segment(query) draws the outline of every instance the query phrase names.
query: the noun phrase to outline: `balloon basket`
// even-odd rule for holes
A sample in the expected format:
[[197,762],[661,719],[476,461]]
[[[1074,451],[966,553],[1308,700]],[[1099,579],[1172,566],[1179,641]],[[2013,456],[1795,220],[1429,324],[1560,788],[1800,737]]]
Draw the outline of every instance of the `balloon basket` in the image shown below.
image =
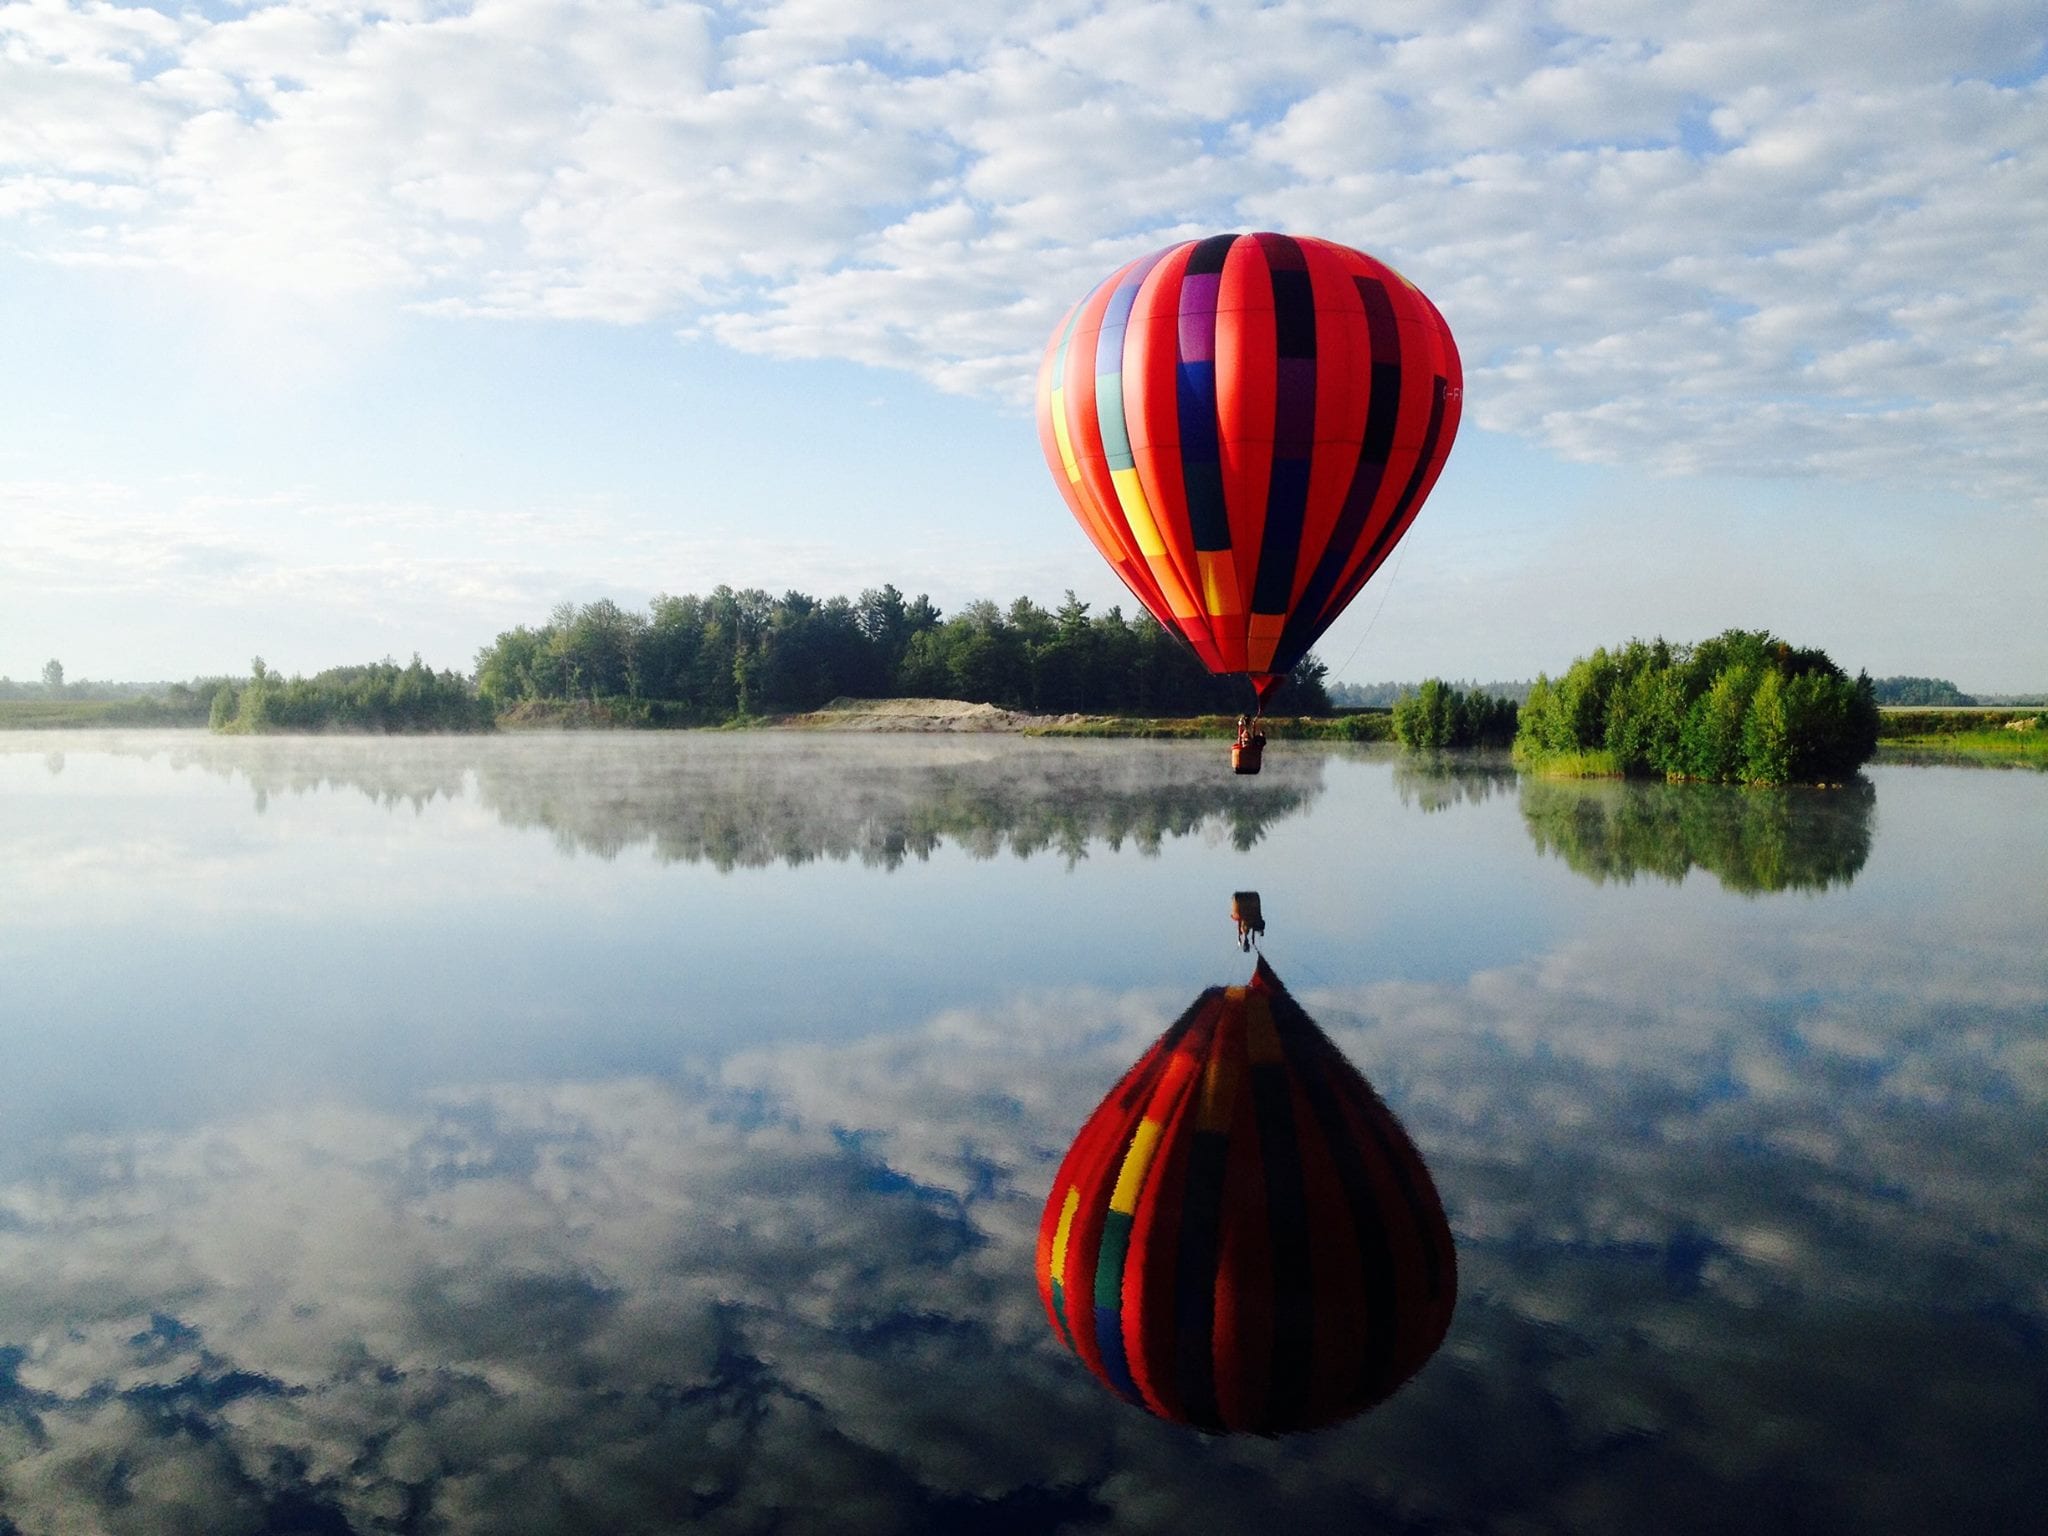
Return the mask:
[[1262,739],[1247,743],[1235,744],[1231,747],[1231,766],[1234,773],[1240,775],[1256,775],[1261,771],[1264,743]]

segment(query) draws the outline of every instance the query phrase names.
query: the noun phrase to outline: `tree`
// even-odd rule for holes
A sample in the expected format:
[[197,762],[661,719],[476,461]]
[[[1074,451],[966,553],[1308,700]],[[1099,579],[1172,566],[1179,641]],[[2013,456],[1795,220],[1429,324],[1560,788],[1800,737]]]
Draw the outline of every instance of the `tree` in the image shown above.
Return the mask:
[[536,664],[546,644],[546,635],[522,625],[499,634],[494,644],[477,653],[475,669],[478,693],[496,709],[504,709],[521,700],[540,696],[541,691],[536,679]]
[[1775,669],[1766,669],[1762,675],[1749,702],[1749,708],[1743,724],[1740,777],[1747,784],[1785,784],[1791,779],[1790,738],[1784,692],[1786,686]]
[[1275,702],[1284,712],[1321,716],[1331,714],[1332,706],[1326,685],[1329,667],[1312,652],[1305,655],[1291,670],[1275,696]]
[[60,661],[53,658],[45,662],[42,672],[43,685],[51,697],[57,697],[61,695],[64,685],[65,671]]
[[1033,657],[1033,706],[1041,711],[1066,712],[1082,710],[1096,693],[1095,660],[1098,648],[1088,616],[1089,605],[1079,601],[1070,588],[1052,618],[1052,632]]

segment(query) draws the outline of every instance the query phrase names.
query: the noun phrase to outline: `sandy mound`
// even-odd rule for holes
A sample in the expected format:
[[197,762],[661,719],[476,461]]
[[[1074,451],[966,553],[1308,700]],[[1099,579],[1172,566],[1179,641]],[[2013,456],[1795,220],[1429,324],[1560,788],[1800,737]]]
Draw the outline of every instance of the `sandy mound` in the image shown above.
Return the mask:
[[839,697],[817,711],[786,717],[784,724],[804,728],[880,732],[1014,732],[1051,723],[1061,717],[1041,716],[1001,709],[989,704],[930,698],[855,699]]

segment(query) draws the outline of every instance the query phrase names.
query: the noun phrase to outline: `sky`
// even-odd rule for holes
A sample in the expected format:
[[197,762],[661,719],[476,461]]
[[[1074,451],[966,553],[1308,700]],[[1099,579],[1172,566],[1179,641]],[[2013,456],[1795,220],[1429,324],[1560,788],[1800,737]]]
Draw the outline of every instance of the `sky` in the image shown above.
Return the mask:
[[1797,1],[1450,0],[1177,4],[1038,0],[918,8],[879,0],[783,0],[706,6],[615,0],[150,5],[0,0],[0,675],[156,679],[243,671],[254,653],[285,672],[413,653],[464,671],[495,634],[573,601],[750,586],[835,595],[889,582],[952,609],[979,597],[1131,603],[1066,512],[1041,459],[1029,403],[1039,352],[1064,309],[1122,261],[1196,234],[1263,227],[1345,241],[1389,261],[1439,304],[1466,363],[1465,422],[1446,471],[1400,551],[1318,646],[1338,680],[1525,677],[1626,637],[1764,626],[1875,675],[1937,675],[1983,693],[2048,687],[2048,292],[2048,14],[2027,0],[1853,6]]

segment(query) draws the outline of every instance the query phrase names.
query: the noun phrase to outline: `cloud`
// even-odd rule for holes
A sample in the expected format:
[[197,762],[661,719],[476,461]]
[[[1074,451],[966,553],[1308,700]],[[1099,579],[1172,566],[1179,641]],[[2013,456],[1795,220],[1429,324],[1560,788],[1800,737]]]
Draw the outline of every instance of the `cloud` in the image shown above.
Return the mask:
[[56,261],[161,265],[248,287],[376,296],[437,313],[663,323],[767,355],[840,358],[910,370],[946,389],[1020,399],[1052,320],[1103,272],[1146,247],[1212,228],[1272,224],[1349,239],[1389,258],[1438,298],[1462,340],[1473,420],[1576,456],[1671,471],[1903,479],[2038,505],[2047,497],[2048,312],[2028,260],[2048,239],[2048,119],[2040,17],[1998,1],[1916,9],[1879,27],[1831,5],[1641,6],[1486,0],[1356,9],[1312,0],[1184,6],[1021,0],[928,19],[876,4],[655,5],[636,0],[510,0],[361,12],[298,0],[210,16],[47,0],[0,5],[0,204],[18,248]]
[[[31,612],[102,613],[121,624],[175,601],[173,635],[153,650],[202,659],[181,664],[187,671],[240,668],[253,634],[282,670],[314,670],[338,662],[331,635],[306,636],[306,626],[345,617],[354,637],[343,654],[365,660],[381,646],[467,669],[479,637],[540,620],[559,601],[613,595],[638,604],[666,584],[649,573],[711,571],[735,583],[849,593],[905,574],[882,554],[711,523],[681,530],[642,508],[620,506],[601,498],[530,501],[508,507],[418,500],[342,500],[296,488],[254,497],[176,481],[124,483],[90,479],[0,480],[0,525],[6,528],[10,557],[0,571],[0,602],[25,634]],[[969,582],[995,565],[988,551],[969,546],[957,551],[911,549],[908,565],[944,572],[965,600]],[[176,674],[180,663],[159,661],[139,664]]]

